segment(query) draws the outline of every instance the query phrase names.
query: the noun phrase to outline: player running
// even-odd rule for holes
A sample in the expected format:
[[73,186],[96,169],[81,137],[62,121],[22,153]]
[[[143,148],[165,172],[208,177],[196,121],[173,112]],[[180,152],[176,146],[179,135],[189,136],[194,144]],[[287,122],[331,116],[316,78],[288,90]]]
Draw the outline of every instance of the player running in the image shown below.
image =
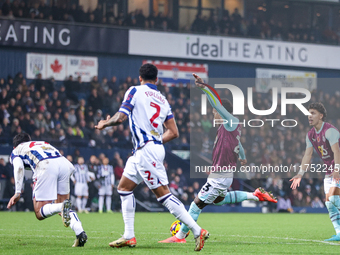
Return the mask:
[[[205,241],[209,236],[209,232],[201,228],[193,219],[185,209],[184,205],[174,196],[171,193],[168,187],[168,179],[163,163],[165,152],[163,144],[172,140],[179,136],[177,126],[169,104],[165,97],[158,91],[156,86],[158,70],[154,65],[148,63],[141,66],[139,70],[141,86],[134,86],[127,90],[122,104],[118,112],[111,119],[109,115],[106,120],[101,120],[96,127],[101,130],[109,126],[119,125],[129,117],[129,123],[133,139],[134,147],[134,154],[128,159],[121,179],[117,189],[121,199],[122,213],[125,225],[125,231],[123,237],[110,243],[110,247],[136,246],[136,242],[134,230],[135,202],[133,191],[140,182],[144,181],[156,196],[158,201],[164,206],[178,219],[187,225],[192,231],[196,240],[195,251],[199,251],[203,248]],[[163,123],[167,130],[163,134]]]
[[13,139],[13,150],[9,159],[13,165],[15,184],[15,194],[8,203],[7,208],[10,208],[19,201],[21,192],[24,175],[24,166],[28,166],[32,169],[34,185],[33,192],[33,201],[35,214],[38,220],[43,220],[56,214],[61,213],[62,220],[65,227],[70,226],[77,236],[73,246],[74,247],[84,246],[87,240],[87,236],[77,215],[71,208],[71,203],[69,199],[70,185],[70,175],[74,172],[74,167],[66,158],[61,155],[59,151],[48,143],[43,141],[31,141],[31,137],[26,133],[17,134]]
[[[217,132],[212,155],[213,161],[213,166],[223,166],[236,167],[238,156],[242,166],[245,165],[247,162],[242,145],[240,142],[241,128],[239,124],[239,120],[230,113],[233,111],[232,105],[228,99],[222,100],[222,104],[212,91],[208,87],[204,85],[202,78],[193,73],[196,86],[202,90],[206,94],[209,101],[213,108],[214,120],[221,119],[227,120],[226,124],[220,125]],[[196,222],[204,207],[211,204],[219,205],[237,203],[247,200],[277,202],[275,198],[261,188],[256,189],[254,193],[239,191],[234,191],[228,192],[228,188],[231,186],[233,179],[233,173],[219,172],[211,172],[207,180],[194,200],[191,204],[189,209],[189,213]],[[185,237],[186,237],[189,230],[187,226],[183,224],[176,235],[159,242],[162,243],[186,243]]]
[[324,241],[340,241],[340,183],[339,185],[340,178],[339,172],[340,164],[340,156],[339,143],[340,135],[338,130],[332,125],[324,121],[327,115],[326,109],[322,103],[313,103],[309,105],[308,109],[311,115],[308,116],[309,124],[313,128],[306,134],[306,150],[301,165],[299,173],[289,181],[292,181],[291,188],[295,189],[300,186],[301,179],[303,175],[309,168],[314,148],[315,150],[322,159],[325,165],[327,165],[327,171],[324,180],[324,191],[326,195],[326,206],[329,212],[329,216],[337,233],[330,238]]

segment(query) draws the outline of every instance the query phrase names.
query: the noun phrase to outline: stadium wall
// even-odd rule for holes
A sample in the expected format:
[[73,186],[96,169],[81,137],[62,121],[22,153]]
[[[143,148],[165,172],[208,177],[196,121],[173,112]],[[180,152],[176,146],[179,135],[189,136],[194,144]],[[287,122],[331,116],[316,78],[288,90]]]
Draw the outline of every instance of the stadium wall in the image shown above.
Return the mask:
[[[85,52],[81,53],[73,53],[62,51],[56,51],[52,50],[48,51],[44,50],[29,49],[25,50],[12,47],[0,47],[0,66],[2,67],[0,70],[0,77],[5,78],[10,74],[13,78],[17,72],[23,72],[25,77],[26,67],[26,55],[28,52],[61,54],[68,54],[84,56],[98,56],[98,76],[100,81],[104,77],[110,78],[114,75],[121,80],[125,79],[127,76],[136,77],[138,76],[138,70],[143,60],[147,59],[154,60],[183,62],[200,63],[208,64],[209,70],[209,77],[224,78],[254,78],[256,75],[256,68],[275,68],[291,70],[310,71],[316,72],[318,78],[340,78],[340,70],[335,70],[310,68],[294,67],[287,66],[263,65],[231,62],[209,61],[187,59],[171,58],[158,57],[140,56],[114,55],[90,54]],[[334,87],[325,85],[323,88],[326,92],[334,93]]]

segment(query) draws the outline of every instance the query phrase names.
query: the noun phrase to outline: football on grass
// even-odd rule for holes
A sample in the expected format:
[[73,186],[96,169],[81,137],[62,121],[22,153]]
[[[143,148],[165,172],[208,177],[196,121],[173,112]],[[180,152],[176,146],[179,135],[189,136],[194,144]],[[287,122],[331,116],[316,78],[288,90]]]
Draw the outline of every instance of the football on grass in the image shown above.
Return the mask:
[[[175,234],[180,230],[181,226],[183,223],[181,221],[177,220],[171,224],[170,228],[170,232],[171,236],[177,235]],[[190,231],[189,231],[186,236],[187,237],[189,235]]]

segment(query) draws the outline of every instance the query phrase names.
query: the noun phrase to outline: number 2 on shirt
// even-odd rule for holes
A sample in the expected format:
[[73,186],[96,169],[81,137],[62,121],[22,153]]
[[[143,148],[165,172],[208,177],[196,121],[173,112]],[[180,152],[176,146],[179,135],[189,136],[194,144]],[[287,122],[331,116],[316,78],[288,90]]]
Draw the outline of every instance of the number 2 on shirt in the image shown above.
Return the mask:
[[152,102],[151,101],[150,106],[156,108],[156,113],[151,117],[150,121],[152,125],[156,128],[158,127],[158,124],[153,122],[155,121],[155,120],[160,114],[160,110],[161,110],[160,106]]

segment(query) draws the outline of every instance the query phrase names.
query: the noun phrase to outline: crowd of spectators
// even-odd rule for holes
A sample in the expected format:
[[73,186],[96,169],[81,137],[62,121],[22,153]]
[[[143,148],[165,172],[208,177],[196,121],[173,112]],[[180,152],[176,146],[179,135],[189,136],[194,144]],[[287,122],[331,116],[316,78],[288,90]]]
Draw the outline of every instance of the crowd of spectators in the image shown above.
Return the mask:
[[138,9],[125,15],[125,14],[121,12],[117,15],[115,15],[113,6],[104,11],[102,5],[98,4],[95,10],[87,9],[89,10],[84,10],[84,6],[73,3],[69,5],[67,4],[60,4],[56,1],[52,1],[50,6],[46,5],[44,2],[31,4],[30,2],[15,0],[12,3],[8,0],[6,0],[2,5],[0,12],[0,17],[3,16],[10,19],[22,18],[29,19],[54,21],[86,23],[89,24],[134,27],[170,31],[174,29],[173,26],[172,17],[167,16],[160,12],[156,14],[154,12],[147,17],[143,14],[143,9]]
[[89,24],[134,27],[145,29],[153,29],[163,31],[176,31],[209,34],[227,36],[232,36],[258,38],[281,41],[290,41],[331,44],[336,45],[340,44],[340,28],[321,27],[317,24],[312,26],[301,24],[292,24],[291,27],[285,26],[283,21],[266,20],[251,16],[247,17],[242,17],[236,7],[231,15],[228,10],[224,10],[222,15],[217,15],[216,10],[211,10],[210,16],[202,16],[202,14],[197,14],[193,23],[180,28],[175,27],[175,23],[172,17],[161,12],[157,13],[152,13],[148,16],[144,15],[143,10],[139,9],[126,14],[122,12],[115,14],[113,7],[109,7],[104,10],[100,3],[95,10],[84,10],[84,6],[73,3],[69,4],[60,4],[56,1],[52,1],[50,6],[46,5],[43,0],[41,3],[33,3],[17,0],[12,1],[4,0],[0,10],[0,17],[11,19],[23,18],[28,19],[85,23]]
[[[110,148],[114,147],[131,148],[131,136],[127,121],[122,125],[105,129],[104,132],[94,129],[94,125],[108,114],[111,115],[118,111],[126,90],[130,87],[138,84],[137,78],[128,77],[123,81],[119,82],[115,76],[108,79],[104,77],[100,83],[96,76],[89,82],[82,82],[81,77],[74,78],[70,76],[59,86],[53,79],[43,80],[40,74],[28,85],[21,72],[14,77],[0,78],[0,118],[1,122],[0,131],[0,143],[5,144],[11,144],[11,138],[23,131],[29,133],[33,140],[45,140],[62,147],[70,145],[103,148]],[[177,119],[179,128],[182,134],[181,139],[170,142],[168,146],[179,148],[188,148],[189,130],[188,123],[189,101],[190,86],[182,86],[170,88],[159,84],[157,88],[165,94]]]
[[199,33],[216,35],[231,36],[257,38],[280,41],[291,41],[309,43],[321,43],[337,45],[340,44],[340,28],[337,30],[333,30],[329,27],[324,29],[320,27],[320,25],[309,26],[302,23],[297,24],[293,23],[290,27],[284,26],[282,21],[275,21],[273,18],[268,21],[254,17],[252,19],[248,19],[241,16],[237,8],[234,11],[230,16],[228,11],[226,9],[221,19],[212,11],[210,17],[197,14],[195,19],[191,26],[190,31],[194,33]]

